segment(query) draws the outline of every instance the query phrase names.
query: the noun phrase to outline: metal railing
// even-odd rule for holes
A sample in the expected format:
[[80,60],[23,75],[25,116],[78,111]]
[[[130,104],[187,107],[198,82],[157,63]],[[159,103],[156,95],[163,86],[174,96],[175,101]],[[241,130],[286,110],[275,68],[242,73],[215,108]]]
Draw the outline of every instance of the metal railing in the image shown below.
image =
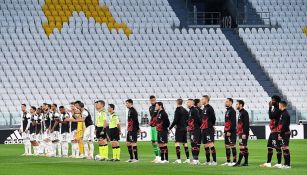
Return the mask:
[[215,26],[220,26],[221,24],[221,13],[219,12],[189,12],[188,14],[187,21],[187,25],[188,23],[189,27],[198,26],[210,26],[208,25]]
[[250,15],[238,14],[236,18],[236,22],[239,27],[249,26],[253,26],[253,27],[257,26],[262,27],[270,27],[271,25],[271,16],[270,12],[256,12],[256,14],[252,16]]

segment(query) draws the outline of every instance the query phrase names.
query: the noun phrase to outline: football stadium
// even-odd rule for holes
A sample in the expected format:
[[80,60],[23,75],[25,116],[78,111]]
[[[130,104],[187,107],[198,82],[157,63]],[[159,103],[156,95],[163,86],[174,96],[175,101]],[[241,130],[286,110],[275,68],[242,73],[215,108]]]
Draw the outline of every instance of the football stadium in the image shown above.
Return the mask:
[[14,175],[18,174],[43,175],[133,174],[137,175],[154,174],[182,175],[187,174],[246,175],[269,174],[274,175],[307,173],[307,37],[307,0],[0,0],[0,175]]

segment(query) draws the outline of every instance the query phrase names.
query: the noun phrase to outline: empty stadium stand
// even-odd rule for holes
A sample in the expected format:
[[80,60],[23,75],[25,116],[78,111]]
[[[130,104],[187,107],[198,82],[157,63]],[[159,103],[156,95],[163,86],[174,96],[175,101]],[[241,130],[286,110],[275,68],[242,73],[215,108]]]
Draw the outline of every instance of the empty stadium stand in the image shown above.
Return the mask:
[[[240,28],[239,33],[247,46],[273,82],[292,104],[296,109],[301,110],[307,107],[307,91],[306,87],[307,71],[306,67],[307,65],[307,38],[303,32],[304,28],[307,24],[307,10],[306,12],[307,2],[303,0],[282,0],[280,1],[250,0],[256,9],[260,11],[269,11],[272,16],[272,22],[277,24],[280,28],[265,29],[259,28],[246,29]],[[306,113],[300,117],[307,119]]]

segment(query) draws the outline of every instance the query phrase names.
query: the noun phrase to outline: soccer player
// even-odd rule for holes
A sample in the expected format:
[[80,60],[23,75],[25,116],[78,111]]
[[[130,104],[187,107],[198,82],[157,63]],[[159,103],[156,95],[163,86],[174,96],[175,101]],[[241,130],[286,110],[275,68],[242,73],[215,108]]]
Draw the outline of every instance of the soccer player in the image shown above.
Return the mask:
[[44,148],[44,152],[46,156],[50,156],[52,151],[52,144],[50,136],[50,131],[51,115],[51,105],[49,104],[44,103],[43,108],[44,106],[43,115],[43,132],[44,130],[43,138]]
[[60,116],[57,110],[57,104],[52,104],[51,107],[51,112],[50,116],[51,122],[49,128],[50,132],[50,136],[52,143],[52,148],[50,156],[52,157],[56,157],[58,154],[58,157],[61,157],[61,145],[59,140],[60,138],[60,125],[59,127]]
[[64,120],[70,122],[70,130],[71,148],[71,157],[74,158],[79,158],[80,154],[79,146],[80,138],[79,136],[78,138],[77,128],[78,130],[78,122],[76,120],[79,118],[81,118],[81,112],[80,110],[75,108],[74,103],[73,101],[71,104],[71,115],[69,119],[66,119]]
[[40,108],[37,108],[36,113],[37,118],[36,125],[36,140],[38,143],[38,155],[43,155],[44,151],[44,146],[42,138],[43,138],[43,127],[42,123],[43,118],[42,107],[38,107]]
[[36,111],[36,107],[32,106],[30,108],[30,114],[31,114],[29,130],[30,136],[31,146],[32,144],[34,155],[36,155],[36,157],[39,153],[38,149],[38,145],[36,135],[36,128],[37,118]]
[[183,100],[181,99],[177,99],[176,102],[177,107],[176,108],[174,115],[174,119],[169,129],[171,131],[174,127],[176,128],[175,133],[175,143],[177,159],[174,163],[182,164],[181,157],[180,144],[182,144],[184,148],[186,157],[186,161],[185,159],[184,163],[190,163],[189,154],[189,149],[187,143],[187,122],[189,113],[188,112],[182,105],[183,105]]
[[[216,156],[216,151],[214,143],[214,135],[215,131],[214,127],[216,119],[215,112],[212,106],[209,104],[210,98],[208,95],[204,95],[201,100],[201,104],[205,106],[204,107],[200,117],[201,117],[201,136],[202,142],[204,145],[205,150],[206,160],[205,164],[214,166],[217,165]],[[210,151],[212,156],[213,161],[211,163],[210,160]]]
[[[236,130],[236,112],[232,106],[233,104],[233,99],[231,98],[227,98],[225,102],[225,105],[227,110],[225,114],[224,131],[224,138],[226,153],[227,162],[221,165],[224,166],[234,166],[237,160],[236,155],[237,155],[236,150],[236,137],[237,139]],[[230,157],[231,153],[232,151],[233,158],[233,162],[231,163]]]
[[158,132],[158,142],[160,150],[161,161],[155,163],[169,163],[168,158],[168,149],[167,145],[168,141],[168,127],[170,126],[170,122],[167,114],[164,109],[163,104],[162,102],[157,102],[156,105],[156,111],[158,111],[157,116],[157,123],[156,127]]
[[110,115],[109,130],[109,138],[112,145],[112,149],[113,157],[111,160],[112,161],[120,161],[120,148],[119,144],[120,134],[120,127],[119,118],[117,114],[116,114],[114,110],[115,110],[115,105],[113,104],[109,104],[108,111],[109,112],[111,116]]
[[200,103],[200,99],[194,99],[194,105],[197,110],[198,110],[200,117],[202,112],[201,106],[202,108],[202,104]]
[[29,129],[31,115],[27,112],[26,108],[26,104],[22,104],[21,107],[22,114],[21,115],[21,124],[20,131],[22,134],[23,141],[24,147],[24,154],[22,155],[31,155],[31,145],[29,137],[29,133],[28,129]]
[[193,162],[192,160],[191,164],[195,165],[199,164],[199,159],[198,159],[200,148],[200,137],[201,133],[200,128],[201,123],[199,115],[199,112],[194,105],[194,100],[192,99],[188,99],[187,106],[189,108],[188,123],[188,127],[187,129],[190,134],[191,146],[192,150]]
[[70,140],[70,132],[69,134],[70,127],[70,123],[66,121],[65,120],[71,117],[69,115],[66,111],[63,105],[59,107],[60,115],[61,131],[61,135],[60,140],[62,152],[62,156],[66,158],[68,157],[68,144]]
[[85,158],[89,159],[93,159],[94,149],[94,143],[95,127],[90,114],[89,112],[85,107],[83,102],[78,102],[74,105],[76,105],[76,108],[80,109],[81,111],[82,118],[76,120],[80,122],[84,122],[85,128],[83,138],[84,150]]
[[138,162],[138,158],[137,143],[137,136],[140,131],[138,118],[138,114],[134,107],[133,106],[133,101],[132,99],[128,99],[127,101],[126,99],[126,106],[128,109],[128,123],[127,132],[128,130],[127,137],[127,145],[130,157],[130,158],[127,162],[133,163]]
[[95,159],[98,160],[103,161],[108,160],[108,151],[107,132],[107,121],[105,107],[105,103],[103,100],[99,100],[95,102],[96,112],[96,122],[95,120],[96,126],[96,138],[98,139],[99,149],[99,155],[96,155]]
[[290,127],[289,129],[290,123],[290,116],[287,110],[287,102],[285,101],[280,101],[279,104],[279,108],[281,112],[280,120],[279,121],[278,128],[279,132],[280,132],[278,136],[278,140],[280,140],[284,158],[284,165],[281,167],[278,168],[288,169],[291,168],[290,159],[289,143],[290,139]]
[[237,100],[237,102],[236,107],[239,112],[238,120],[237,125],[237,133],[239,137],[239,142],[240,150],[238,162],[233,166],[240,166],[243,156],[245,158],[245,162],[241,165],[244,166],[248,166],[248,147],[247,145],[249,133],[249,116],[248,112],[244,109],[244,104],[245,104],[243,100]]
[[280,147],[280,140],[278,140],[278,133],[279,135],[278,129],[278,125],[281,113],[281,112],[279,109],[279,103],[281,100],[280,96],[274,95],[271,97],[271,101],[269,103],[269,117],[270,121],[269,126],[271,130],[271,132],[268,140],[267,147],[268,151],[267,156],[267,162],[259,166],[264,168],[268,167],[272,167],[271,162],[273,154],[273,148],[275,148],[277,153],[277,164],[276,164],[273,166],[278,168],[282,167],[281,161],[282,157],[282,151]]
[[160,151],[158,147],[157,140],[157,132],[156,128],[157,120],[157,111],[155,109],[156,101],[156,97],[152,95],[151,97],[150,95],[150,102],[151,106],[149,108],[149,112],[151,117],[149,125],[151,126],[151,139],[154,152],[155,156],[155,159],[151,162],[159,162],[161,159],[160,155]]

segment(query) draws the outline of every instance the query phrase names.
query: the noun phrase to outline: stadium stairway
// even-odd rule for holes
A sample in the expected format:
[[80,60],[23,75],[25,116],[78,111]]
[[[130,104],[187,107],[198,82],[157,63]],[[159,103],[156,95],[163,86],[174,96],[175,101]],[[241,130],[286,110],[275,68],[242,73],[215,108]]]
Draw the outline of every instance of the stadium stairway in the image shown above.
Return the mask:
[[258,25],[262,25],[266,24],[264,22],[259,15],[260,14],[257,14],[256,10],[249,1],[245,2],[247,3],[247,24]]
[[242,59],[242,60],[249,69],[256,79],[268,94],[270,96],[277,94],[282,96],[282,94],[277,87],[273,83],[267,75],[263,69],[256,60],[252,54],[248,49],[238,34],[235,29],[222,29],[223,34],[224,34],[230,43],[234,48],[234,49]]
[[187,21],[188,13],[189,9],[186,6],[185,0],[168,0],[169,3],[173,10],[176,14],[177,18],[178,17],[180,21],[180,28],[184,28],[183,27],[187,28]]

